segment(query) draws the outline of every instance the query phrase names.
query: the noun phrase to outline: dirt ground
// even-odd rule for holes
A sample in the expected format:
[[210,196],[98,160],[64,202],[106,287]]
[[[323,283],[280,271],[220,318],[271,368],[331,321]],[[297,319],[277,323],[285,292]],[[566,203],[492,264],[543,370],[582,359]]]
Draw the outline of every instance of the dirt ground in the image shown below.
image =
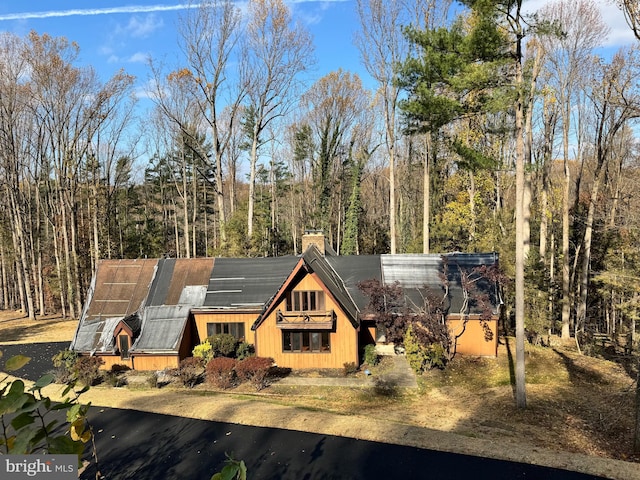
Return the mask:
[[[527,351],[527,410],[521,411],[515,408],[510,358],[514,350],[513,343],[500,344],[498,359],[458,358],[444,371],[434,371],[419,379],[418,390],[394,389],[392,385],[379,389],[366,388],[281,386],[276,383],[259,393],[245,386],[224,392],[214,391],[205,384],[189,390],[181,387],[150,388],[144,383],[130,382],[128,387],[95,386],[81,397],[95,406],[124,408],[250,425],[275,427],[357,438],[543,465],[573,470],[614,479],[640,479],[640,459],[631,455],[634,423],[634,375],[617,363],[579,355],[568,345],[558,345],[551,348],[529,347]],[[13,312],[0,313],[0,345],[11,343],[68,341],[73,337],[77,322],[51,317],[30,321]],[[56,399],[60,386],[50,386],[46,392]]]

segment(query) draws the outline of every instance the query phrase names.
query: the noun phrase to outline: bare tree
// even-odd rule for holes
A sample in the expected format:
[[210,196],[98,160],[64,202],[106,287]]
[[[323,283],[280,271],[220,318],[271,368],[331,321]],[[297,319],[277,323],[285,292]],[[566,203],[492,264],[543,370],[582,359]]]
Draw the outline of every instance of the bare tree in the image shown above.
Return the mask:
[[249,22],[247,26],[247,66],[249,74],[248,93],[247,125],[250,129],[250,167],[247,236],[251,238],[253,231],[256,168],[259,148],[266,140],[262,136],[263,132],[273,121],[287,113],[297,98],[296,93],[299,89],[295,79],[311,66],[313,46],[310,34],[300,25],[291,25],[291,14],[283,0],[250,0],[248,8]]
[[385,129],[385,144],[388,156],[389,186],[389,220],[390,254],[397,253],[396,213],[397,209],[396,188],[396,156],[397,114],[399,90],[395,82],[396,69],[398,64],[404,59],[408,51],[408,43],[402,32],[403,23],[405,19],[403,15],[403,4],[398,0],[358,0],[357,7],[361,29],[356,38],[356,42],[361,54],[363,63],[367,71],[378,83],[379,94],[381,98]]
[[593,169],[594,178],[591,189],[583,241],[583,252],[580,282],[580,299],[577,307],[576,330],[584,328],[586,313],[590,271],[592,237],[595,212],[601,186],[606,172],[614,154],[615,142],[621,130],[632,120],[640,117],[640,88],[636,80],[640,74],[640,58],[638,49],[631,49],[617,52],[609,65],[601,60],[596,61],[592,73],[590,96],[595,112],[595,165]]
[[[188,67],[181,72],[191,78],[193,89],[193,94],[197,100],[196,105],[209,128],[215,159],[215,192],[218,208],[221,242],[226,242],[225,224],[226,220],[223,174],[223,159],[230,142],[230,137],[235,129],[233,123],[239,119],[237,113],[246,94],[247,82],[246,65],[240,53],[240,12],[235,3],[229,0],[209,0],[201,3],[197,9],[190,9],[186,17],[181,20],[179,39]],[[221,114],[227,108],[227,114]]]
[[306,111],[305,122],[310,128],[311,142],[315,148],[313,154],[313,167],[317,199],[317,204],[311,221],[316,223],[312,227],[325,229],[336,245],[338,235],[337,206],[334,200],[339,193],[344,179],[343,165],[354,133],[363,112],[369,105],[369,97],[357,75],[340,70],[331,73],[317,81],[301,98],[301,106]]
[[28,243],[30,226],[26,223],[27,219],[28,195],[24,188],[29,184],[28,179],[29,145],[33,140],[34,129],[29,119],[30,99],[25,80],[28,76],[29,67],[24,54],[25,42],[12,34],[1,34],[0,43],[0,170],[2,181],[3,206],[6,211],[6,219],[11,225],[13,248],[16,254],[15,273],[16,280],[14,286],[18,293],[21,308],[30,319],[35,318],[34,303],[32,294],[31,267],[27,252],[31,249]]
[[569,247],[570,221],[569,215],[571,180],[569,151],[570,145],[571,109],[575,88],[586,75],[584,69],[594,48],[599,45],[607,33],[607,29],[600,16],[598,9],[591,0],[561,0],[545,7],[540,13],[545,20],[557,23],[562,30],[563,35],[542,35],[541,41],[547,57],[546,67],[554,81],[548,85],[553,89],[561,105],[560,114],[562,127],[564,174],[562,220],[562,338],[569,338],[570,334],[571,288],[570,275],[571,256]]

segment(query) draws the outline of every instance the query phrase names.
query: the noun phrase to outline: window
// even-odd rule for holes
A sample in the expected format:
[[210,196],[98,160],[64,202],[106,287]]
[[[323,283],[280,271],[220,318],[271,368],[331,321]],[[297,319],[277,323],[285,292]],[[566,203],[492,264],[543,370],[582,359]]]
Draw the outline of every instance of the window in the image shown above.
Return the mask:
[[283,346],[283,352],[330,352],[330,331],[322,331],[304,330],[300,331],[292,330],[285,330],[282,332]]
[[218,334],[229,334],[233,335],[236,339],[240,340],[244,340],[245,336],[245,327],[244,323],[240,322],[236,322],[232,323],[207,323],[207,336],[212,336]]
[[119,347],[121,359],[128,359],[129,357],[129,336],[125,334],[123,334],[118,336],[119,343]]
[[317,311],[324,310],[324,291],[289,291],[287,295],[286,307],[287,311]]

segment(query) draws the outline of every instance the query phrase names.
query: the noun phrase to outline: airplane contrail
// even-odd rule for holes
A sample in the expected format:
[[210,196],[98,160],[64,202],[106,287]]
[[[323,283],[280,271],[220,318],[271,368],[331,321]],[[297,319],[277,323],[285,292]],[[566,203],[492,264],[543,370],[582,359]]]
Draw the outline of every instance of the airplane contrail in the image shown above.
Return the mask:
[[[52,18],[57,17],[86,16],[116,14],[139,13],[147,13],[183,10],[201,7],[201,3],[193,3],[191,4],[161,5],[139,5],[125,6],[106,8],[84,9],[73,9],[54,11],[30,12],[24,12],[0,15],[0,21]],[[321,0],[290,0],[288,3],[294,4],[319,2]],[[323,0],[329,3],[337,3],[348,0]]]
[[25,12],[0,15],[0,21],[20,20],[31,19],[38,19],[58,17],[81,16],[136,13],[146,13],[181,10],[193,8],[198,8],[200,4],[178,4],[176,5],[152,5],[144,6],[140,5],[132,6],[126,6],[107,8],[85,9],[73,9],[54,11],[30,12]]

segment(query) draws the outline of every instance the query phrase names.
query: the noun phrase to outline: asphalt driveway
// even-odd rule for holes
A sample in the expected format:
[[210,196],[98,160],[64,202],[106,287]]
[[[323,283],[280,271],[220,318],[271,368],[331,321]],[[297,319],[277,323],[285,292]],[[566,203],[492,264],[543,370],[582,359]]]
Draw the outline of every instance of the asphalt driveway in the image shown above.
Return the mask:
[[0,359],[0,371],[4,371],[4,366],[7,359],[17,355],[24,355],[31,358],[30,362],[19,370],[11,373],[15,375],[28,380],[35,381],[43,375],[53,369],[52,357],[59,352],[68,348],[71,342],[52,342],[50,343],[13,344],[9,345],[0,345],[0,351],[3,355]]
[[[284,424],[282,429],[247,426],[149,413],[133,410],[91,407],[89,419],[94,431],[99,463],[98,467],[104,478],[112,480],[126,479],[173,480],[209,479],[213,473],[223,468],[227,453],[246,462],[248,469],[248,478],[252,480],[267,479],[316,480],[345,479],[369,480],[410,479],[448,480],[470,476],[476,480],[538,479],[543,480],[585,480],[602,478],[579,473],[539,466],[367,441],[349,438],[287,430]],[[31,357],[31,362],[14,374],[33,381],[53,368],[51,357],[68,346],[67,342],[42,344],[0,345],[3,356],[0,360],[0,370],[7,358],[19,354]],[[80,477],[88,480],[97,478],[94,465]]]
[[[583,480],[601,478],[578,473],[538,466],[359,440],[348,438],[280,429],[255,427],[139,412],[134,410],[100,409],[96,407],[91,410],[90,421],[95,431],[100,471],[107,479],[166,480],[208,479],[224,465],[225,453],[232,454],[235,458],[244,460],[248,468],[248,478],[252,480],[265,479],[316,480],[342,479],[365,480],[422,479],[437,480],[467,478],[478,480],[512,480],[516,479]],[[95,479],[95,470],[91,467],[81,478]]]

